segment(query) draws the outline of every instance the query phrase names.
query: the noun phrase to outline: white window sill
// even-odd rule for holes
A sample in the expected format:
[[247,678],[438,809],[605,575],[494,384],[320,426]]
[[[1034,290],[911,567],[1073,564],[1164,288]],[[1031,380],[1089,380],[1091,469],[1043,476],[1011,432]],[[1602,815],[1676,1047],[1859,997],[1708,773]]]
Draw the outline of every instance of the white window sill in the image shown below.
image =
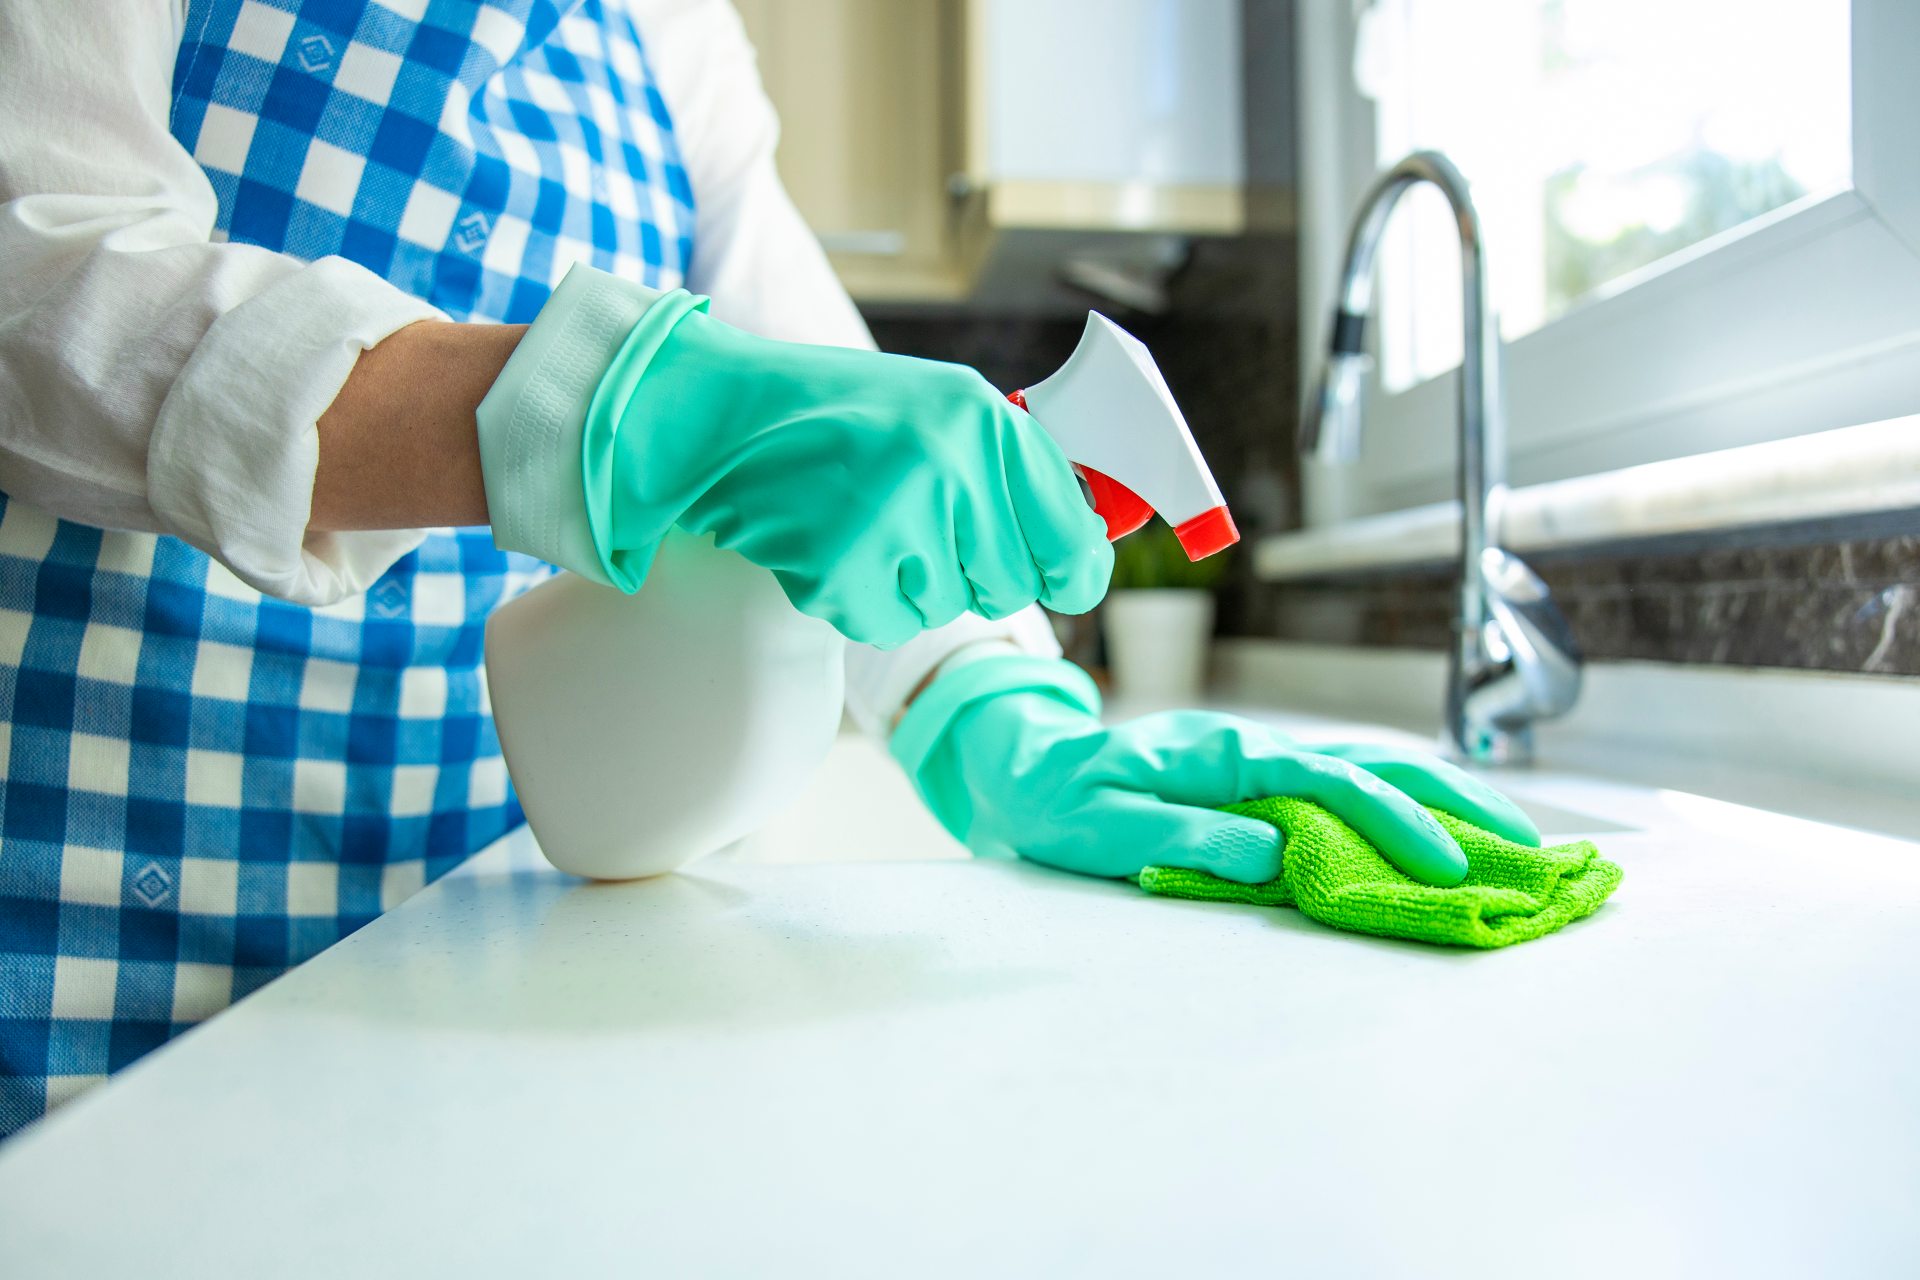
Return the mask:
[[[1515,489],[1508,493],[1498,528],[1500,544],[1518,552],[1640,540],[1745,527],[1776,525],[1906,510],[1920,511],[1920,414]],[[1459,553],[1460,504],[1450,501],[1264,538],[1254,548],[1255,574],[1265,581],[1283,581],[1454,559]]]

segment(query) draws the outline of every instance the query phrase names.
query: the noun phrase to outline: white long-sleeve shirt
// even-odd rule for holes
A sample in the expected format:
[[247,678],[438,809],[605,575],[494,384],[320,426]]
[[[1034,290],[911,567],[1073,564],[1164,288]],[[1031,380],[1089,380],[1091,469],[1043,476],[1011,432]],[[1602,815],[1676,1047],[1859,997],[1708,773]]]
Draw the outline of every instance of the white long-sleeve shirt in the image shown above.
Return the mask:
[[[307,529],[318,446],[315,422],[346,380],[359,353],[405,325],[442,314],[358,265],[335,257],[311,262],[216,237],[216,197],[199,163],[170,132],[171,77],[185,18],[180,0],[126,0],[112,8],[52,0],[9,0],[0,7],[0,44],[11,49],[0,105],[0,491],[59,517],[100,527],[171,534],[207,552],[256,589],[299,603],[322,606],[363,590],[421,539],[420,531],[317,533]],[[742,27],[727,0],[624,0],[640,28],[673,123],[698,210],[688,287],[713,298],[713,314],[749,331],[787,340],[871,346],[870,335],[780,183],[773,161],[779,128]],[[998,624],[969,616],[889,653],[850,647],[848,708],[866,729],[883,732],[909,693],[947,656],[982,641],[1057,654],[1045,617],[1036,608]]]

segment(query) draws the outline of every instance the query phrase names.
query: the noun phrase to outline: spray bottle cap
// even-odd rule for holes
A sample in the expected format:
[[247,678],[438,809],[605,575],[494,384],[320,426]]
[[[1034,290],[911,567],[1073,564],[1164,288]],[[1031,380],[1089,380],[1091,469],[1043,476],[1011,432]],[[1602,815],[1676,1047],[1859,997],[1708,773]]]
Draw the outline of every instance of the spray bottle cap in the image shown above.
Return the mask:
[[1097,312],[1090,312],[1080,343],[1064,365],[1047,379],[1009,397],[1033,415],[1074,464],[1112,540],[1140,528],[1155,511],[1170,524],[1190,560],[1200,560],[1238,542],[1238,532],[1218,487],[1150,353],[1140,341]]

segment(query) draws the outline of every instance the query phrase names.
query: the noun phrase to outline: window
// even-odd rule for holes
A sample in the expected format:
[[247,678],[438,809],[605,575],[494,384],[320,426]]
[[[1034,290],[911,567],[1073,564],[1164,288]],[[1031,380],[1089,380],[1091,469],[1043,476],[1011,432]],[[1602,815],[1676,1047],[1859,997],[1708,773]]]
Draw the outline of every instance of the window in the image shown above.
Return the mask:
[[[1471,177],[1490,246],[1496,305],[1507,340],[1532,332],[1579,301],[1678,252],[1806,197],[1846,190],[1851,166],[1848,0],[1479,0],[1384,0],[1368,11],[1358,32],[1356,85],[1374,106],[1379,167],[1421,148],[1443,150]],[[1443,200],[1429,188],[1416,191],[1383,261],[1383,385],[1397,390],[1458,365],[1461,354],[1455,241]]]
[[[1920,410],[1920,161],[1920,82],[1906,72],[1920,48],[1920,6],[1902,0],[1392,0],[1302,7],[1303,259],[1311,309],[1304,322],[1308,359],[1317,362],[1347,220],[1371,176],[1416,148],[1445,151],[1468,177],[1485,227],[1495,307],[1502,317],[1514,481],[1525,484]],[[1416,188],[1396,217],[1380,259],[1377,378],[1369,396],[1367,457],[1356,473],[1313,482],[1345,491],[1337,502],[1318,502],[1321,518],[1430,500],[1450,491],[1452,375],[1461,354],[1457,240],[1439,194]]]

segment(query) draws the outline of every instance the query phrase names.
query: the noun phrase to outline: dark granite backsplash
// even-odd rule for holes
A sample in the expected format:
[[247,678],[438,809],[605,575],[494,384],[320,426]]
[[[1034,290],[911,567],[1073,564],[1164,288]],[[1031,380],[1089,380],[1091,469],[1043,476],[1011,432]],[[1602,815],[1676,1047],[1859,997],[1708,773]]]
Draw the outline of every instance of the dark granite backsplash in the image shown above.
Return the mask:
[[[1528,556],[1565,611],[1588,658],[1824,670],[1912,677],[1920,674],[1920,536],[1902,535],[1848,541],[1770,545],[1758,534],[1756,544],[1664,552],[1653,549],[1606,553],[1538,553]],[[1261,593],[1254,633],[1318,642],[1439,648],[1449,643],[1454,575],[1438,568],[1271,585]]]

